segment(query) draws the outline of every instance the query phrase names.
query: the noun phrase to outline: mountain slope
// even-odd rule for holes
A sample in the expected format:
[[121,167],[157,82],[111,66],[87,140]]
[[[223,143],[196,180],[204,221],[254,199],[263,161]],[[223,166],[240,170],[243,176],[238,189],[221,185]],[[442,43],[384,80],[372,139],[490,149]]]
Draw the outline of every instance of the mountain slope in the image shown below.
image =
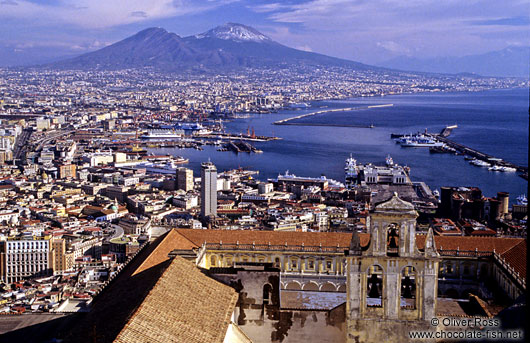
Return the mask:
[[455,73],[473,73],[486,76],[500,76],[523,77],[528,77],[530,72],[530,48],[526,47],[509,47],[502,50],[490,52],[483,54],[458,57],[449,57],[426,59],[421,59],[405,56],[400,56],[385,62],[379,63],[379,65],[389,68],[422,72]]
[[151,67],[165,71],[173,71],[185,69],[219,70],[224,69],[234,69],[240,67],[264,67],[312,65],[317,66],[336,66],[360,69],[382,69],[358,63],[309,52],[302,51],[287,47],[275,42],[255,29],[241,24],[228,23],[197,35],[183,38],[160,28],[149,28],[123,40],[99,50],[45,66],[60,69],[121,69],[145,67]]

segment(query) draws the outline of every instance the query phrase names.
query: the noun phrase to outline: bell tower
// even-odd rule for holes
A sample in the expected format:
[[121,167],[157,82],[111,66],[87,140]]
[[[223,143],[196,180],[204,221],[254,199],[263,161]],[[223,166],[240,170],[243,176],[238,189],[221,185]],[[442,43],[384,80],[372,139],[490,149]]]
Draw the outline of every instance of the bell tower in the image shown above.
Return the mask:
[[[408,331],[412,329],[425,330],[432,329],[429,322],[436,314],[437,279],[439,256],[435,248],[432,230],[425,236],[416,236],[416,219],[418,215],[412,204],[401,199],[395,192],[391,199],[377,205],[370,216],[370,240],[368,246],[362,247],[357,233],[353,234],[347,258],[347,326],[347,342],[372,342],[379,341],[408,342]],[[416,238],[425,240],[425,248],[423,252],[419,251],[416,244]]]

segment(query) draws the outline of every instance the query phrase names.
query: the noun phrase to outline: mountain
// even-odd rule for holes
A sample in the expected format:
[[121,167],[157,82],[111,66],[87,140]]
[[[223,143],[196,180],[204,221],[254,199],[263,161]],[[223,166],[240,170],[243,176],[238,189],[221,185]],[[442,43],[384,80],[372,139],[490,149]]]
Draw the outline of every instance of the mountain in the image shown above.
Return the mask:
[[382,66],[389,68],[422,72],[451,73],[470,73],[488,76],[528,77],[530,72],[530,47],[510,47],[500,50],[482,54],[459,57],[445,57],[426,59],[421,59],[405,56],[400,56],[378,64]]
[[383,69],[355,62],[290,48],[276,42],[253,28],[241,24],[229,23],[194,36],[182,37],[161,28],[149,28],[123,40],[96,51],[58,62],[45,65],[45,67],[59,69],[96,69],[111,70],[150,67],[164,71],[179,71],[188,69],[197,70],[209,70],[234,69],[242,67],[297,66],[303,65],[349,67],[359,69]]

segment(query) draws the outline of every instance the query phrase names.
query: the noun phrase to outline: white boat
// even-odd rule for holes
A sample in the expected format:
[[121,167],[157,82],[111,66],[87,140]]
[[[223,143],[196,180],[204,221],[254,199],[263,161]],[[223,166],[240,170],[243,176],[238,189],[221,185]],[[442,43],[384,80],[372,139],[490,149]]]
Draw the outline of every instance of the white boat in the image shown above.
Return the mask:
[[403,147],[442,147],[443,143],[439,142],[427,137],[414,137],[416,138],[409,139],[405,139],[405,141],[400,145]]
[[140,138],[145,139],[175,139],[180,138],[183,136],[184,132],[181,130],[174,131],[170,130],[152,130],[141,136],[140,137]]
[[356,161],[352,156],[350,153],[350,157],[346,159],[345,168],[345,178],[346,188],[351,189],[352,189],[356,182],[358,174],[357,168]]
[[522,194],[524,195],[521,195],[516,198],[517,202],[517,204],[521,205],[525,205],[526,207],[527,203],[527,199],[526,194]]
[[394,165],[394,162],[391,156],[389,155],[388,154],[385,160],[387,166],[390,167]]
[[503,172],[516,172],[517,169],[512,167],[501,167],[500,171],[501,170]]
[[175,174],[180,165],[188,162],[190,160],[182,158],[177,161],[173,160],[161,163],[146,162],[138,164],[134,167],[137,169],[145,169],[147,173],[160,174]]
[[491,164],[481,160],[476,159],[469,162],[472,164],[479,167],[490,167],[491,165]]
[[494,165],[490,167],[487,169],[490,171],[502,171],[502,167],[501,167],[497,165]]

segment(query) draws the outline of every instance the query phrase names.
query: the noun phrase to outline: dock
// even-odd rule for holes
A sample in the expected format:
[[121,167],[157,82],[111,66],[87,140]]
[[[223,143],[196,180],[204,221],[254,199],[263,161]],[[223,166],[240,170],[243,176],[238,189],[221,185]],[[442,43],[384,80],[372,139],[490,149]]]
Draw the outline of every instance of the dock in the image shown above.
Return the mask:
[[517,171],[524,173],[528,173],[528,166],[521,166],[505,161],[504,160],[482,152],[462,144],[453,141],[440,135],[431,135],[436,139],[441,142],[463,154],[482,160],[489,163],[493,163],[500,166],[511,167],[517,169]]
[[439,135],[442,137],[448,137],[452,132],[452,130],[458,128],[458,127],[456,124],[451,126],[446,126],[441,132]]
[[[287,123],[293,120],[299,119],[316,115],[320,114],[336,112],[352,111],[370,109],[377,108],[392,107],[394,104],[384,104],[380,105],[376,105],[357,107],[340,108],[336,109],[322,110],[313,112],[284,119],[277,121],[272,124],[277,125],[299,125],[301,124]],[[368,126],[354,126],[357,127],[370,127]],[[339,126],[347,126],[345,125],[336,125]],[[323,125],[318,124],[319,127]]]
[[261,152],[261,151],[250,144],[246,142],[242,141],[236,142],[229,141],[227,145],[226,144],[226,149],[237,153],[242,152],[252,153],[251,152],[257,153]]

